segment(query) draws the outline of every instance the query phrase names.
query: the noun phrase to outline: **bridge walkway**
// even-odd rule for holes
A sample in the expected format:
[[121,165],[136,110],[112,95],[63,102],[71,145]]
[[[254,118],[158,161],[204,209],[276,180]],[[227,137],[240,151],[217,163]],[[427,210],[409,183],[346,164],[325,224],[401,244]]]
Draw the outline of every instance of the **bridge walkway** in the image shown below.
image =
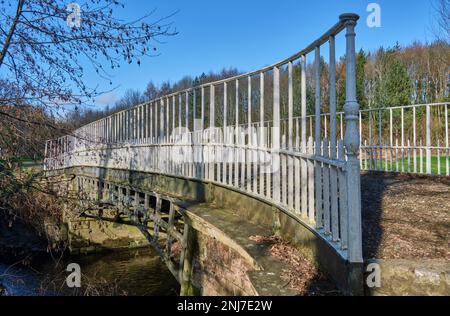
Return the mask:
[[[257,294],[265,296],[293,295],[298,294],[294,289],[290,289],[286,284],[287,282],[281,278],[283,269],[288,269],[287,264],[276,258],[270,256],[268,249],[271,244],[255,242],[251,237],[258,236],[271,237],[273,228],[268,226],[250,223],[249,221],[241,217],[238,212],[229,209],[219,208],[210,203],[198,204],[188,206],[183,203],[188,213],[189,218],[193,219],[195,229],[201,230],[219,241],[237,253],[248,262],[253,270],[247,272],[249,278],[254,287]],[[240,280],[228,280],[232,283]]]

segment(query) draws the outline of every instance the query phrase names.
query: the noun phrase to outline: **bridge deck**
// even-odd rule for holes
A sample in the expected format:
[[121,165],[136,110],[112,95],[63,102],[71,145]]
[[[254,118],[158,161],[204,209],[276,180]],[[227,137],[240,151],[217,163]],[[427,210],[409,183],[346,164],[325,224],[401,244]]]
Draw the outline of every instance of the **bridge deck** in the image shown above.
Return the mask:
[[[195,216],[200,218],[220,231],[239,248],[244,251],[254,260],[255,270],[248,272],[248,276],[258,293],[265,296],[280,295],[320,295],[322,290],[329,291],[330,283],[326,278],[317,277],[320,273],[313,267],[313,273],[308,273],[304,271],[303,275],[296,275],[300,278],[305,278],[300,282],[305,285],[301,290],[284,277],[296,268],[289,260],[284,260],[273,255],[271,249],[277,241],[273,238],[269,238],[272,234],[272,227],[259,225],[251,223],[239,216],[238,212],[227,209],[218,208],[211,204],[200,204],[189,206],[186,210]],[[313,265],[304,259],[305,262],[296,262],[297,265]],[[225,237],[216,235],[218,239]],[[290,253],[285,253],[286,259]]]

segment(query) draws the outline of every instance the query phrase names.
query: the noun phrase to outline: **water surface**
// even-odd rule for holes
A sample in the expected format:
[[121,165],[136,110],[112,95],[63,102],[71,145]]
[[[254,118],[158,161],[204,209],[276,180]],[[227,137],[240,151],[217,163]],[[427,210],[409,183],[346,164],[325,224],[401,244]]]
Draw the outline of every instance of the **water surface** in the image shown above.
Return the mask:
[[[0,286],[6,288],[8,295],[21,296],[46,295],[122,295],[145,296],[158,296],[177,295],[179,288],[178,284],[154,250],[146,248],[144,249],[124,251],[105,254],[98,254],[83,256],[73,256],[69,258],[52,258],[47,255],[36,256],[32,259],[26,259],[19,262],[13,262],[0,258]],[[82,287],[78,289],[69,289],[66,283],[66,279],[70,272],[65,271],[68,263],[76,263],[80,265],[82,274]]]

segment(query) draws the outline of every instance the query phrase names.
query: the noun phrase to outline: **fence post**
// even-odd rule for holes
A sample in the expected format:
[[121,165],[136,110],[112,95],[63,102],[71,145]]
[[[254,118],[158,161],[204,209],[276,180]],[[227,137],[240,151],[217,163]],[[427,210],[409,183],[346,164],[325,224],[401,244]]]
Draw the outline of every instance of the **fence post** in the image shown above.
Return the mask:
[[426,172],[429,176],[431,173],[431,111],[430,106],[428,103],[426,106]]
[[356,75],[355,28],[357,21],[360,18],[354,14],[343,14],[340,18],[345,24],[347,30],[346,37],[346,100],[344,109],[346,117],[346,123],[345,143],[347,158],[347,185],[348,221],[349,261],[352,263],[363,263],[362,252],[361,204],[360,169],[357,155],[358,155],[360,145],[359,140],[358,122],[359,114],[359,106],[356,96]]
[[[445,104],[445,133],[446,149],[445,153],[446,161],[446,176],[448,176],[450,175],[450,171],[449,166],[450,168],[449,155],[449,128],[448,121],[449,123],[448,116],[448,104]],[[441,157],[437,158],[440,159],[440,158]]]

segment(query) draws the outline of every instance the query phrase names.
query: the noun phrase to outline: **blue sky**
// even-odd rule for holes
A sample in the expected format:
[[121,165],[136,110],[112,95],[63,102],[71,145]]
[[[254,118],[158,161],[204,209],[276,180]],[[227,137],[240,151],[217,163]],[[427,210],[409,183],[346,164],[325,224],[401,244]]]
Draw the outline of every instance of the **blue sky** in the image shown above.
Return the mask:
[[[225,67],[233,66],[243,71],[253,70],[285,58],[303,48],[336,23],[341,13],[352,12],[359,14],[361,18],[357,30],[357,47],[370,51],[382,46],[393,46],[397,41],[402,45],[407,45],[416,40],[429,41],[433,39],[431,28],[433,17],[432,0],[257,0],[228,0],[224,1],[210,0],[127,0],[119,16],[132,19],[157,8],[154,18],[159,18],[179,11],[171,19],[179,34],[174,37],[166,38],[164,43],[157,46],[160,56],[143,60],[141,66],[133,65],[124,65],[114,73],[113,86],[118,88],[114,91],[97,99],[97,107],[101,108],[107,104],[111,105],[129,88],[144,90],[150,79],[157,84],[167,80],[176,81],[185,75],[198,75],[211,70],[218,71]],[[377,2],[381,7],[381,20],[382,24],[380,28],[369,28],[366,23],[368,3]],[[96,77],[94,73],[85,73],[85,79],[90,86],[98,85],[105,90],[112,88],[109,84]]]

